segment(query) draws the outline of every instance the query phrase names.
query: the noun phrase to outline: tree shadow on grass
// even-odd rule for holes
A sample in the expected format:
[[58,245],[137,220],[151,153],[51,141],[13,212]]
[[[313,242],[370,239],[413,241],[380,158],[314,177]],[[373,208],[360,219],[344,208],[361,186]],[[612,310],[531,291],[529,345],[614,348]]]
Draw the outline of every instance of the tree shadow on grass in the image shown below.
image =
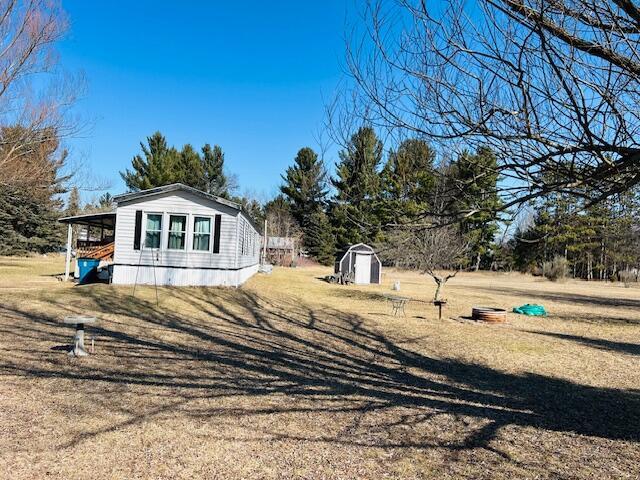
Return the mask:
[[625,342],[621,342],[596,338],[585,337],[583,336],[551,332],[525,330],[526,332],[560,339],[574,342],[598,349],[611,351],[635,355],[640,355],[640,344]]
[[[329,414],[348,413],[357,419],[376,413],[375,436],[361,434],[357,425],[346,433],[311,436],[289,432],[269,432],[269,438],[284,438],[372,447],[440,447],[456,450],[478,448],[492,449],[490,443],[502,427],[513,425],[618,440],[640,441],[640,396],[630,391],[585,386],[562,379],[535,374],[512,374],[451,358],[437,358],[416,351],[425,339],[397,339],[376,330],[363,317],[328,307],[312,307],[295,298],[272,300],[247,291],[226,289],[163,289],[161,295],[171,299],[158,307],[151,301],[131,297],[122,290],[101,287],[83,291],[95,306],[94,314],[110,318],[91,328],[102,344],[102,356],[90,357],[90,368],[81,368],[82,363],[64,365],[51,358],[38,362],[39,351],[24,354],[19,358],[0,356],[0,375],[75,380],[74,388],[91,392],[107,384],[128,389],[145,388],[139,394],[155,398],[170,394],[171,401],[136,412],[105,394],[101,399],[105,408],[126,410],[128,420],[81,433],[64,446],[71,447],[91,437],[180,409],[193,417],[253,416],[284,413]],[[28,334],[41,342],[55,342],[64,328],[54,316],[6,305],[0,311],[4,335],[19,339],[26,322]],[[399,426],[416,429],[438,415],[471,418],[483,427],[469,430],[459,442],[438,443],[429,436],[398,434]],[[210,403],[203,406],[199,399],[218,400],[231,397],[260,398],[274,395],[281,399],[276,405],[229,408]],[[51,308],[62,316],[74,307],[51,300]]]
[[495,294],[503,294],[513,296],[519,296],[523,297],[523,303],[529,302],[533,304],[532,300],[553,302],[610,307],[623,307],[640,308],[640,299],[605,297],[564,292],[555,292],[527,290],[523,289],[503,287],[497,287],[492,285],[485,287],[478,287],[479,290],[483,290]]

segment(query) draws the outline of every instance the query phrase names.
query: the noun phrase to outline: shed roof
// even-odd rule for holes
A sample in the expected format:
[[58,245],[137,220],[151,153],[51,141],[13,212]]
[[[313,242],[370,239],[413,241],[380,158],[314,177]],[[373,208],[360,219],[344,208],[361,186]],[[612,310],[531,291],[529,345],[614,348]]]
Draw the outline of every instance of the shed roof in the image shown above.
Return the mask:
[[[379,258],[375,252],[375,250],[369,245],[362,243],[358,243],[349,246],[349,247],[338,252],[336,258],[336,262],[341,262],[349,252],[355,250],[364,248],[364,249],[370,251],[365,254],[370,254],[377,259],[378,262],[381,263]],[[363,250],[358,250],[361,251]]]

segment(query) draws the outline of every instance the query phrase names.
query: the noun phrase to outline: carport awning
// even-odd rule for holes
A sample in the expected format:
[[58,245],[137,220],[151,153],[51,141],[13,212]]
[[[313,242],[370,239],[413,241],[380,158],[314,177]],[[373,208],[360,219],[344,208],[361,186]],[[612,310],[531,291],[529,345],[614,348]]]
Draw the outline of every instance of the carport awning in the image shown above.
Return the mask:
[[59,219],[59,222],[68,224],[93,226],[97,227],[114,228],[116,220],[116,212],[104,212],[102,213],[94,213],[65,217]]

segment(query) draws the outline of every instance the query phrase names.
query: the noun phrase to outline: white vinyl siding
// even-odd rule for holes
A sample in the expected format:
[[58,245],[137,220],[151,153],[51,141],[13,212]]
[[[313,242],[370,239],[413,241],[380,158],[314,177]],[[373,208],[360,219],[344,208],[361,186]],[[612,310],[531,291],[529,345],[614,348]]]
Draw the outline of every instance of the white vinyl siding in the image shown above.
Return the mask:
[[[256,272],[259,261],[259,234],[243,213],[234,208],[187,191],[172,191],[117,203],[114,262],[114,284],[132,284],[138,275],[138,283],[152,282],[155,270],[158,285],[239,285]],[[144,242],[148,214],[162,214],[162,230],[160,236],[160,248],[134,250],[134,239],[136,211],[142,211],[142,238]],[[170,230],[182,231],[182,227],[178,229],[171,228],[171,216],[186,216],[184,250],[168,249],[168,238]],[[213,253],[214,239],[216,235],[216,215],[220,215],[220,253]],[[206,222],[199,219],[210,219],[208,233]],[[244,254],[239,253],[244,238]]]
[[[241,267],[236,263],[236,222],[241,212],[233,208],[211,201],[189,192],[180,191],[155,195],[123,203],[117,205],[114,263],[132,265],[162,265],[178,267],[194,267],[232,269]],[[160,212],[164,213],[163,225],[166,233],[170,215],[188,215],[186,244],[189,248],[182,250],[170,250],[166,248],[166,241],[162,240],[160,249],[156,251],[146,250],[134,250],[135,212],[139,210],[151,213]],[[193,249],[193,217],[198,216],[212,218],[212,223],[216,215],[221,215],[220,234],[220,251],[217,255],[207,251],[198,251]],[[213,224],[210,244],[213,244],[214,229]],[[146,221],[143,215],[143,228]]]
[[239,255],[238,260],[239,267],[244,267],[259,263],[260,243],[260,235],[255,229],[243,213],[239,216],[238,227],[238,236],[239,240],[238,251]]
[[165,267],[114,265],[113,283],[117,285],[131,284],[137,277],[137,283],[143,285],[195,286],[240,286],[253,275],[257,272],[259,265],[255,264],[236,270],[217,270],[197,268],[175,268]]

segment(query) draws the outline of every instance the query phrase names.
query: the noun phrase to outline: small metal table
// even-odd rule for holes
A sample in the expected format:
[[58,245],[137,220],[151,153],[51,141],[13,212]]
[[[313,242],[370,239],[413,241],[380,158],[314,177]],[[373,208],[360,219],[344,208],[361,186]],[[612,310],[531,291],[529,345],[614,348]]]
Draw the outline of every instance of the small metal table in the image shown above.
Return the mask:
[[406,297],[398,296],[387,296],[388,300],[391,302],[393,315],[396,316],[402,311],[403,316],[406,316],[405,308],[410,299]]
[[97,321],[96,317],[78,315],[76,316],[66,316],[63,321],[66,324],[70,324],[75,325],[76,329],[74,338],[74,342],[71,349],[68,354],[71,356],[85,356],[89,355],[84,346],[84,328],[85,324],[95,324]]

